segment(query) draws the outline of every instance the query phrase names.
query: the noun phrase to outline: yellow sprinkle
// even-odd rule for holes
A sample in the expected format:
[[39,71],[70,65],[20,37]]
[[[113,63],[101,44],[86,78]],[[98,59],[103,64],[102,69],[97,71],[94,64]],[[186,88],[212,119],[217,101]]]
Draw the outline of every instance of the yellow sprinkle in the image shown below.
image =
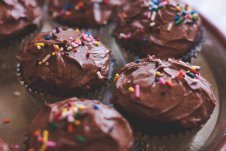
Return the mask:
[[46,45],[43,43],[36,43],[36,46],[44,47]]
[[128,90],[131,94],[132,93],[134,92],[134,88],[133,87],[129,87]]
[[156,76],[160,77],[161,76],[161,72],[157,71],[156,74]]
[[67,110],[68,109],[64,108],[63,107],[62,112],[67,112]]
[[54,49],[58,51],[59,50],[60,50],[59,46],[58,45],[54,45]]
[[77,126],[80,126],[81,124],[82,123],[78,120],[75,120],[74,124]]
[[39,61],[38,64],[41,65],[42,63],[42,61]]
[[51,55],[54,56],[57,54],[54,52],[52,52]]
[[43,133],[43,142],[47,142],[48,141],[48,137],[49,133],[48,130],[44,130]]
[[77,29],[74,31],[79,34],[81,32],[79,31],[81,30]]
[[80,105],[77,107],[81,110],[85,109],[86,107],[84,105]]
[[118,80],[119,76],[119,74],[115,74],[114,81]]
[[96,41],[94,41],[94,44],[97,46],[101,45],[100,44],[100,42]]

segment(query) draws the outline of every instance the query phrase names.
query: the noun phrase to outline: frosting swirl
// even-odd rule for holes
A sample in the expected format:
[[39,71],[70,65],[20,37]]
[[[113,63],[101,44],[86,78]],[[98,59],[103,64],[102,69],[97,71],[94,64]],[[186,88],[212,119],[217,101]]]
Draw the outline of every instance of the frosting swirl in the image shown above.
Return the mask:
[[134,114],[141,118],[159,123],[175,123],[185,128],[189,128],[198,127],[206,122],[209,118],[215,106],[216,102],[211,86],[205,79],[201,77],[198,71],[201,67],[197,66],[191,66],[181,61],[172,59],[168,59],[168,61],[162,61],[154,57],[149,56],[148,58],[135,62],[130,63],[120,70],[116,77],[116,88],[113,103],[114,104],[130,114]]
[[189,5],[173,0],[169,1],[163,0],[130,0],[126,6],[124,7],[124,11],[118,15],[119,21],[116,28],[114,32],[116,39],[122,47],[126,48],[126,50],[130,50],[142,56],[145,56],[149,54],[154,55],[162,59],[166,59],[169,57],[180,58],[184,55],[196,45],[200,41],[201,37],[200,26],[201,28],[201,19],[196,11],[190,9]]
[[40,25],[41,15],[41,11],[37,4],[35,0],[2,0],[0,3],[0,42],[5,41],[11,38],[14,38],[15,35],[18,35],[26,33],[33,30],[39,26]]
[[133,142],[133,137],[131,129],[128,123],[118,112],[111,108],[97,101],[84,99],[70,98],[70,99],[60,102],[54,104],[46,105],[37,115],[30,126],[29,131],[29,147],[34,150],[39,150],[39,149],[51,151],[63,150],[72,151],[76,150],[91,151],[103,150],[116,151],[126,151],[130,150]]
[[17,58],[20,63],[22,68],[21,71],[22,77],[26,84],[28,84],[30,87],[46,93],[50,93],[56,95],[69,95],[75,93],[80,94],[98,87],[103,84],[106,80],[108,76],[110,59],[110,50],[105,47],[101,42],[97,40],[89,33],[82,33],[78,30],[57,28],[51,33],[42,33],[40,34],[30,42],[24,46]]
[[78,1],[70,0],[51,0],[49,6],[49,11],[52,18],[61,23],[73,26],[77,26],[83,28],[94,28],[105,25],[106,24],[114,18],[115,14],[117,14],[118,9],[124,2],[124,0],[76,0]]

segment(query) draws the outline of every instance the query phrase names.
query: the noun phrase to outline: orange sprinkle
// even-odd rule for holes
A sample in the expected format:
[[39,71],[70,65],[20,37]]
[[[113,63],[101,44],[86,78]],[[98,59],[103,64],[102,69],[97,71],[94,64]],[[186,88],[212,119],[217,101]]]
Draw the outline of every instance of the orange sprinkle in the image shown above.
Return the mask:
[[70,16],[71,14],[71,12],[70,11],[66,11],[65,14],[66,16]]
[[177,76],[178,79],[180,79],[184,77],[184,74],[182,70],[180,70]]
[[167,80],[166,83],[169,87],[173,88],[174,86],[174,84],[169,80]]

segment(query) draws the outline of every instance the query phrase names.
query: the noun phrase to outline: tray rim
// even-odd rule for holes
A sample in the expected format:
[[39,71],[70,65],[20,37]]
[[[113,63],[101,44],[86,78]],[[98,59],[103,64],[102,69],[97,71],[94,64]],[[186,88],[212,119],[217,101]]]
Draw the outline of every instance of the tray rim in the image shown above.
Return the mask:
[[[222,120],[223,117],[226,117],[226,114],[220,114],[224,108],[225,110],[226,108],[226,101],[223,101],[225,97],[223,96],[221,96],[223,90],[219,88],[220,111],[217,121],[218,124],[215,127],[209,138],[207,140],[203,146],[200,150],[201,150],[220,151],[225,144],[226,138],[226,120]],[[202,15],[201,14],[203,24],[206,29],[217,39],[223,47],[224,48],[224,52],[226,55],[226,36],[208,19]],[[226,71],[222,71],[225,73]],[[226,59],[225,60],[226,62]]]

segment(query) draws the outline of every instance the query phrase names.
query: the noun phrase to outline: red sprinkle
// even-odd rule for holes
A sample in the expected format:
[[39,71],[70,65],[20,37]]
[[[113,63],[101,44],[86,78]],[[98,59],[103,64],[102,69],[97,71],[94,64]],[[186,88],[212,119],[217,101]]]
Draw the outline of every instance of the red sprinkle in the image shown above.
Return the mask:
[[67,128],[68,128],[68,132],[70,133],[73,132],[73,127],[70,123]]
[[7,118],[5,118],[1,121],[5,124],[11,123],[9,122],[11,121]]
[[183,78],[185,74],[184,73],[182,70],[180,70],[177,76],[178,80],[179,79]]

